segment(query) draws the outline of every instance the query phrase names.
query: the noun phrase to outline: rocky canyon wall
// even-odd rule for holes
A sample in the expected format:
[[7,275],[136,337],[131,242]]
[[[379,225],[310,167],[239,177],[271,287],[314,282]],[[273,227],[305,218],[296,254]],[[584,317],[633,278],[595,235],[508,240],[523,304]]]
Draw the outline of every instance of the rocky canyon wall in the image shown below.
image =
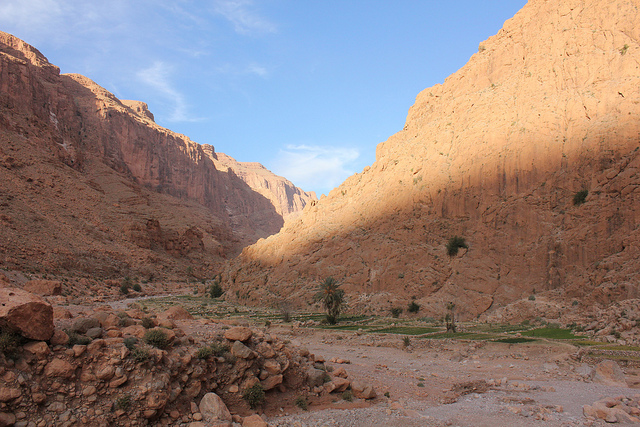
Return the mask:
[[[244,246],[278,231],[283,225],[284,206],[289,207],[287,215],[303,207],[311,196],[292,186],[286,195],[255,190],[231,168],[216,168],[214,147],[199,145],[188,138],[157,125],[146,104],[136,101],[122,101],[86,77],[73,74],[63,75],[36,49],[11,35],[0,32],[0,221],[0,263],[4,268],[38,272],[114,275],[136,274],[159,277],[167,274],[182,275],[187,271],[205,278],[218,271],[224,259],[236,255]],[[263,169],[264,181],[275,183],[285,180]]]
[[[441,83],[421,92],[410,110],[404,128],[377,147],[376,163],[348,179],[316,204],[307,206],[301,217],[286,224],[281,232],[245,249],[226,271],[226,283],[244,302],[290,300],[306,308],[320,281],[330,275],[343,284],[354,310],[386,312],[393,306],[404,306],[414,297],[425,309],[424,313],[443,314],[446,302],[456,302],[464,318],[471,318],[534,294],[545,293],[566,302],[606,303],[640,295],[637,276],[640,208],[638,203],[640,128],[640,2],[631,0],[566,1],[532,0],[513,18],[507,21],[498,34],[483,42],[465,66]],[[464,237],[469,247],[448,257],[446,242],[455,235]],[[586,203],[573,203],[575,194],[587,189]]]

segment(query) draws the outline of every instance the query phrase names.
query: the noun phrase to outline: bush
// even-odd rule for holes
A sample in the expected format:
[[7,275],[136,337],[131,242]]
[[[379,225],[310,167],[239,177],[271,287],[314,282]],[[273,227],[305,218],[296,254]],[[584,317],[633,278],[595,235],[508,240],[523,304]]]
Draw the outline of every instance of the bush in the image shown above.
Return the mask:
[[218,298],[223,295],[224,291],[220,285],[220,283],[216,280],[212,285],[210,289],[209,294],[211,298]]
[[305,397],[300,396],[298,397],[297,397],[295,401],[295,405],[299,407],[301,409],[305,411],[309,410],[308,409],[308,403]]
[[351,390],[346,390],[348,391],[343,392],[341,398],[346,401],[351,402],[353,401],[353,394]]
[[146,329],[151,329],[156,326],[155,325],[154,320],[149,317],[143,317],[141,320],[141,325]]
[[68,347],[72,347],[75,345],[86,345],[90,344],[92,340],[88,337],[80,335],[78,333],[71,331],[65,331],[67,334],[69,338],[67,345]]
[[413,313],[418,313],[421,307],[418,303],[414,302],[416,301],[411,301],[408,305],[408,309],[407,307],[408,312]]
[[336,280],[332,277],[327,277],[319,287],[319,290],[315,298],[323,304],[327,312],[326,319],[329,324],[335,324],[345,302],[345,295],[344,290],[340,289]]
[[220,357],[225,355],[225,353],[228,353],[230,349],[228,345],[218,342],[213,342],[210,346],[212,353],[215,357]]
[[136,362],[144,362],[149,359],[150,355],[150,353],[148,349],[144,348],[135,347],[131,350],[131,354]]
[[392,317],[397,318],[402,314],[403,310],[402,308],[398,307],[394,307],[390,309],[392,316]]
[[127,411],[130,409],[132,402],[131,396],[127,394],[126,394],[117,398],[114,403],[114,408],[117,410],[122,410]]
[[133,337],[128,337],[124,338],[124,344],[131,352],[135,348],[138,341],[137,338]]
[[151,329],[147,330],[143,338],[146,343],[150,345],[160,349],[166,349],[169,345],[169,341],[166,333],[160,329]]
[[6,331],[2,331],[0,334],[0,354],[3,354],[11,358],[16,352],[20,342],[20,338],[17,334],[10,332]]
[[536,299],[535,295],[530,295],[528,298],[528,300],[533,301],[537,300]]
[[265,397],[264,387],[259,383],[257,383],[244,391],[243,395],[243,399],[245,399],[248,403],[251,408],[254,409],[261,405],[264,401]]
[[447,253],[449,256],[453,256],[457,255],[460,248],[464,248],[467,249],[468,247],[464,238],[459,236],[455,236],[451,238],[450,238],[448,242],[446,247],[447,249]]
[[206,359],[213,355],[213,349],[210,347],[202,347],[197,351],[196,356],[199,359]]
[[588,195],[588,190],[583,190],[579,191],[573,195],[573,204],[575,205],[579,205],[584,204]]
[[142,290],[141,285],[137,283],[135,283],[132,287],[132,289],[136,292],[141,292]]
[[120,287],[120,293],[124,295],[127,295],[129,292],[129,285],[127,283],[123,283]]
[[406,336],[404,337],[403,338],[403,345],[406,347],[410,346],[411,342],[410,337]]

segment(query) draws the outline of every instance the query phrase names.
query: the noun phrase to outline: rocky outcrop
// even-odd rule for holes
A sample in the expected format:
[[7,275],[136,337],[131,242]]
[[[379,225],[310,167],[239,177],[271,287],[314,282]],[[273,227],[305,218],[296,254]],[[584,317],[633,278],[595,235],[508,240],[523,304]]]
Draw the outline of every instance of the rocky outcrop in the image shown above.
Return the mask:
[[306,205],[312,201],[318,200],[314,192],[305,192],[295,186],[285,178],[275,175],[259,163],[253,162],[239,162],[223,153],[216,153],[212,146],[204,145],[203,149],[210,157],[214,162],[216,168],[222,171],[231,171],[246,183],[251,188],[271,201],[277,212],[286,220],[299,216]]
[[[321,281],[331,275],[342,284],[354,310],[386,312],[393,306],[405,306],[413,297],[427,314],[444,316],[446,302],[456,302],[461,321],[537,293],[563,301],[573,298],[589,303],[608,303],[640,296],[640,287],[635,273],[638,269],[640,160],[639,152],[640,72],[637,63],[640,52],[640,17],[632,0],[564,1],[532,0],[494,36],[483,42],[466,65],[441,83],[421,92],[409,112],[404,129],[377,147],[376,163],[351,177],[319,202],[307,205],[301,217],[287,223],[280,233],[245,249],[223,276],[228,286],[244,301],[259,303],[288,299],[305,307]],[[468,247],[450,257],[446,245],[453,236],[463,236]]]
[[[268,197],[253,189],[230,168],[217,169],[213,147],[199,145],[188,138],[157,125],[146,104],[138,101],[122,101],[86,77],[74,74],[63,75],[36,49],[8,34],[0,32],[0,167],[0,264],[10,269],[105,276],[139,275],[145,277],[181,275],[189,268],[194,276],[209,277],[219,269],[225,258],[235,255],[245,246],[278,231],[284,223],[283,216],[303,207],[306,194],[282,181],[283,194]],[[276,186],[267,170],[259,173]]]
[[53,309],[51,305],[36,295],[30,293],[17,288],[4,287],[6,288],[0,288],[0,330],[10,332],[18,333],[24,337],[29,339],[40,340],[49,340],[54,334]]

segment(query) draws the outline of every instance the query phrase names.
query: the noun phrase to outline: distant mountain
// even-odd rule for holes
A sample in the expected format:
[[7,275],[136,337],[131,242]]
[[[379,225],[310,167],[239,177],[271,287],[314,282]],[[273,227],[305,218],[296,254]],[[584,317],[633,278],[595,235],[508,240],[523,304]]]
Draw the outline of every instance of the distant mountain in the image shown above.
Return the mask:
[[4,268],[38,273],[75,274],[102,277],[135,275],[145,278],[196,276],[204,278],[218,272],[224,260],[237,254],[245,246],[279,231],[286,216],[293,215],[315,197],[256,164],[243,164],[156,124],[145,103],[137,101],[122,101],[84,76],[72,74],[62,75],[38,50],[9,34],[0,32],[0,265]]
[[[483,42],[465,66],[441,83],[419,93],[402,130],[378,146],[374,165],[351,177],[275,235],[246,248],[224,273],[225,285],[245,303],[285,300],[307,307],[320,281],[331,275],[344,287],[354,310],[388,312],[391,307],[404,307],[415,298],[425,315],[444,315],[446,302],[456,302],[461,318],[472,319],[518,300],[542,294],[559,301],[563,310],[580,309],[582,303],[601,304],[640,296],[640,200],[640,16],[637,0],[600,0],[588,1],[532,0],[494,36]],[[456,236],[463,238],[468,248],[460,247],[456,255],[448,255],[447,243]]]

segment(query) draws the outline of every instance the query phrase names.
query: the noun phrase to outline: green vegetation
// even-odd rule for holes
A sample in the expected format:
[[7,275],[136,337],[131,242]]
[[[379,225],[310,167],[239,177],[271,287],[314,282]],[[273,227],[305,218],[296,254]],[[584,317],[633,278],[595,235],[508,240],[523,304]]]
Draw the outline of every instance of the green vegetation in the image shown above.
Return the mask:
[[574,194],[573,199],[573,204],[576,205],[580,205],[586,202],[586,199],[588,195],[588,190],[584,189]]
[[457,255],[460,248],[468,249],[468,246],[464,238],[459,236],[455,236],[450,238],[446,245],[447,253],[450,257]]
[[619,50],[619,51],[621,55],[625,55],[628,49],[629,49],[629,45],[628,44],[624,44],[624,46],[620,49]]
[[446,331],[448,332],[455,333],[457,329],[455,319],[455,309],[456,305],[452,302],[450,302],[446,305],[447,311],[445,317]]
[[213,349],[210,347],[208,347],[204,346],[206,347],[202,347],[197,351],[196,356],[199,359],[207,359],[213,355]]
[[135,361],[140,363],[144,362],[148,360],[150,356],[150,354],[149,350],[145,348],[136,347],[131,350],[131,354]]
[[524,336],[553,339],[578,339],[582,337],[579,337],[574,335],[571,330],[562,328],[552,327],[544,327],[526,331],[520,333]]
[[146,329],[151,329],[156,326],[155,325],[154,320],[149,317],[143,317],[141,320],[141,325]]
[[142,290],[141,285],[137,283],[135,283],[132,287],[132,289],[136,292],[141,292]]
[[230,349],[228,345],[220,342],[213,342],[210,346],[212,353],[215,357],[221,357],[228,353]]
[[301,409],[305,411],[309,410],[308,409],[308,403],[306,398],[301,396],[298,396],[295,401],[295,405],[299,407]]
[[353,401],[353,394],[351,390],[347,390],[342,393],[342,399],[346,401],[351,402]]
[[336,280],[332,277],[327,277],[320,286],[319,291],[315,298],[323,304],[327,312],[326,319],[329,324],[336,324],[338,316],[344,303],[344,290],[340,289]]
[[404,337],[403,338],[403,343],[404,347],[409,347],[411,345],[411,341],[410,337],[406,336]]
[[386,327],[373,330],[369,332],[382,333],[398,334],[407,335],[421,335],[429,333],[437,332],[439,330],[435,328],[412,326],[397,326],[395,327]]
[[224,291],[221,286],[219,280],[216,278],[211,286],[209,290],[209,296],[213,299],[221,297],[223,295]]
[[408,304],[407,311],[410,313],[418,313],[421,307],[419,304],[414,301],[412,301]]
[[67,341],[67,346],[71,348],[75,345],[87,345],[92,342],[91,338],[84,336],[72,331],[67,330],[64,332],[66,332],[69,338],[68,343]]
[[259,383],[256,384],[249,388],[245,390],[242,397],[246,400],[251,408],[254,409],[261,405],[264,401],[265,397],[264,387]]
[[393,318],[399,318],[403,311],[403,309],[399,307],[394,307],[390,309],[391,314]]
[[528,298],[528,300],[533,301],[537,300],[536,299],[535,295],[530,295]]
[[494,341],[497,342],[513,344],[529,342],[537,341],[536,340],[531,338],[518,337],[514,337],[512,338],[508,338],[498,339]]
[[8,357],[13,357],[17,351],[20,341],[20,336],[12,332],[2,330],[0,333],[0,354],[3,354]]
[[115,399],[114,406],[115,411],[116,410],[120,410],[127,411],[131,408],[132,403],[132,399],[130,395],[126,394],[122,395]]
[[129,336],[129,337],[124,338],[124,340],[123,342],[126,348],[130,350],[130,351],[134,349],[136,346],[138,342],[137,338]]
[[164,349],[169,346],[169,342],[167,334],[163,330],[159,329],[151,329],[147,330],[143,338],[146,343],[150,345],[160,349]]

